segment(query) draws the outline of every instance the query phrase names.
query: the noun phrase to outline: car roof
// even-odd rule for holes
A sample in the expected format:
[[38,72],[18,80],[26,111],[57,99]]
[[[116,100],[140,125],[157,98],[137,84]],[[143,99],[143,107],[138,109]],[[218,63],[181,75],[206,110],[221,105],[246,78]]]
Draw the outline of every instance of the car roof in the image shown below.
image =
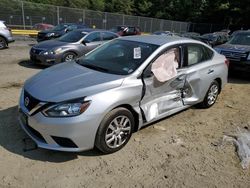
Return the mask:
[[132,36],[122,37],[118,39],[121,40],[126,40],[140,42],[152,44],[157,45],[162,45],[167,43],[181,41],[190,42],[194,42],[198,43],[196,42],[198,41],[182,37],[177,36],[173,36],[157,35],[142,35],[138,36]]

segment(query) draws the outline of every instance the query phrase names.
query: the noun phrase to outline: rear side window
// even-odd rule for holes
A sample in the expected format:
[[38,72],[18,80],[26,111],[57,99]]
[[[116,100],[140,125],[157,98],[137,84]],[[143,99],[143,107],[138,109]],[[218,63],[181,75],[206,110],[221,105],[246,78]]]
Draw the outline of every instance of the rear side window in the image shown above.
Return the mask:
[[103,32],[102,35],[103,40],[111,40],[118,37],[116,36],[118,35],[116,35],[112,33],[107,32]]
[[209,60],[213,57],[213,51],[202,45],[198,44],[188,44],[186,47],[186,56],[187,54],[186,63],[185,61],[184,66],[189,66],[193,65]]
[[88,42],[90,42],[101,41],[100,32],[93,32],[95,33],[91,33],[84,39]]

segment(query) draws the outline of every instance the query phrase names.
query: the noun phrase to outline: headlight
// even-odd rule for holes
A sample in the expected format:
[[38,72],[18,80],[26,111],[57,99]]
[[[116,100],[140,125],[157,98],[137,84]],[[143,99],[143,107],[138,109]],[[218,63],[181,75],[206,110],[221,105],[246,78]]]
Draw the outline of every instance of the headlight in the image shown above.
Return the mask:
[[247,60],[250,60],[250,51],[247,58]]
[[69,117],[76,116],[81,114],[85,111],[86,111],[90,104],[90,101],[76,101],[72,102],[67,102],[56,105],[53,106],[43,111],[43,114],[48,117]]
[[62,52],[63,48],[60,48],[53,50],[54,54],[60,54]]
[[51,37],[55,35],[55,33],[48,33],[47,32],[46,37]]
[[54,54],[54,51],[50,51],[52,50],[48,51],[40,52],[44,55],[50,55]]

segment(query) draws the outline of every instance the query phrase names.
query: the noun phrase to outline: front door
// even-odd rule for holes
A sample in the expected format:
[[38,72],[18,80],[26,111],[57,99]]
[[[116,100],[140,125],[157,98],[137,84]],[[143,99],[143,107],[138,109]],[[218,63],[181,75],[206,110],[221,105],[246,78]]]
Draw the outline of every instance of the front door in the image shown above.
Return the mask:
[[[145,118],[147,122],[153,121],[160,118],[165,116],[172,111],[174,111],[177,109],[183,108],[182,93],[185,84],[186,78],[186,74],[181,71],[176,70],[176,74],[171,75],[171,77],[168,75],[169,71],[165,73],[163,69],[159,69],[159,71],[154,71],[154,73],[151,72],[153,69],[155,63],[161,58],[163,54],[161,54],[158,58],[147,67],[145,71],[142,79],[144,87],[143,97],[140,103],[140,106],[144,114]],[[178,50],[178,57],[177,61],[179,66],[181,66],[181,51],[182,51],[180,47],[173,47]],[[169,80],[164,80],[164,76],[168,76],[168,79]],[[171,51],[169,48],[166,52]]]

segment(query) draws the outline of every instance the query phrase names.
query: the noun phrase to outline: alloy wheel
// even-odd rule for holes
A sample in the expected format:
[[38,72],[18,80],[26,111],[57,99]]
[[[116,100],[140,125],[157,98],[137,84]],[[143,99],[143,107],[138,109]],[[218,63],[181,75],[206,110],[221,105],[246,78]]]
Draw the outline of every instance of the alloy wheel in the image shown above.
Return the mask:
[[115,148],[119,147],[127,141],[128,138],[129,140],[131,129],[131,124],[130,120],[127,116],[121,115],[123,116],[119,116],[112,120],[108,127],[106,131],[105,138],[106,145],[111,148]]
[[209,106],[213,105],[215,102],[217,98],[219,90],[218,86],[214,84],[214,85],[211,86],[208,92],[207,101]]

